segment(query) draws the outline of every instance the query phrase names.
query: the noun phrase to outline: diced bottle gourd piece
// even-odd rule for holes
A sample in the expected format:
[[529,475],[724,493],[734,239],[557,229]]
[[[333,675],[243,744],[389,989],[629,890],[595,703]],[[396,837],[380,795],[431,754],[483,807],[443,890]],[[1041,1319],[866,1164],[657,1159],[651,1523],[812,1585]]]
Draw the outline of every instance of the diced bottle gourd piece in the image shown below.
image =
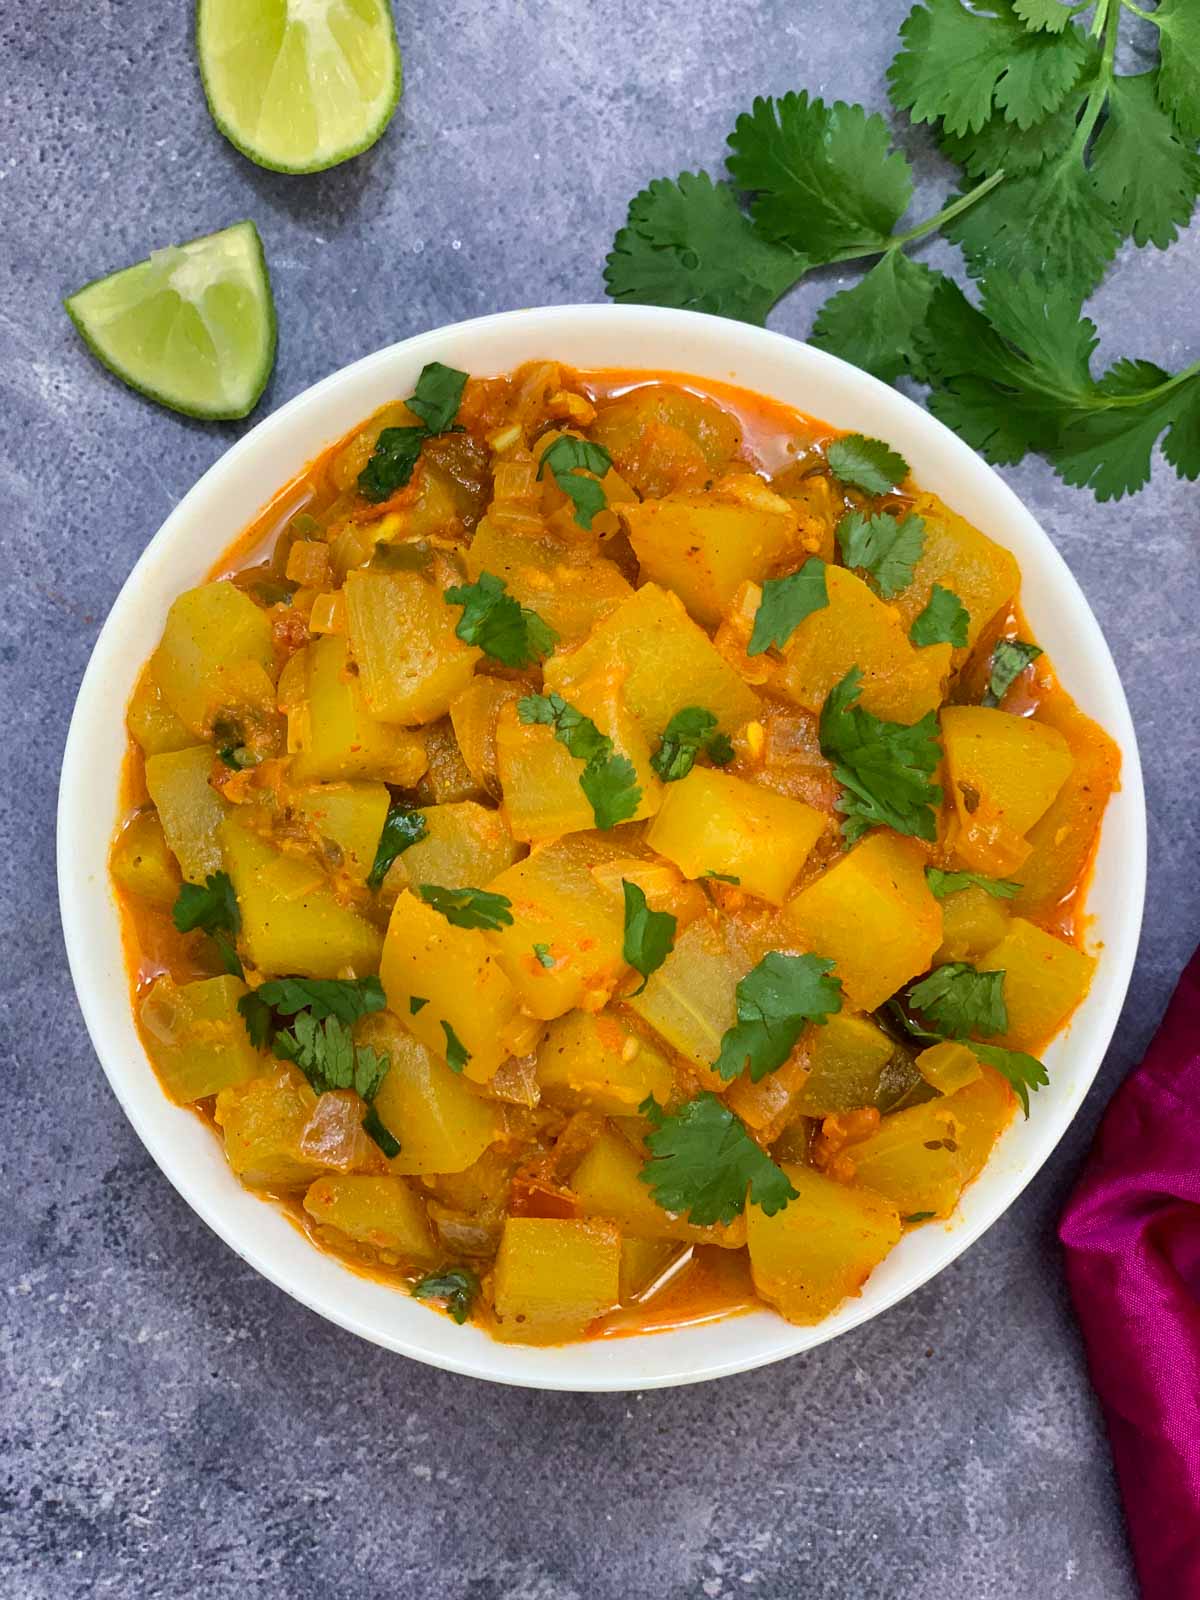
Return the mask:
[[665,1238],[737,1248],[745,1243],[745,1222],[740,1216],[730,1225],[701,1228],[659,1206],[640,1176],[644,1161],[622,1136],[606,1131],[595,1140],[571,1176],[571,1187],[585,1215],[605,1218],[617,1224],[625,1235],[648,1238]]
[[[499,875],[489,886],[490,892],[506,895],[511,902],[512,925],[484,936],[528,1013],[547,1021],[577,1006],[598,1011],[611,994],[623,972],[624,908],[595,881],[590,869],[596,856],[587,838],[569,838],[541,848]],[[546,968],[533,947],[547,945],[552,965]]]
[[165,838],[187,881],[200,882],[222,868],[221,825],[230,807],[209,783],[213,759],[212,746],[200,745],[151,757],[145,763],[146,787],[156,808]]
[[641,566],[642,577],[676,591],[693,617],[702,623],[715,627],[731,604],[740,584],[746,580],[760,581],[797,548],[797,518],[781,498],[777,510],[759,509],[711,492],[639,501],[621,508],[619,513]]
[[955,1040],[944,1040],[919,1053],[916,1058],[916,1065],[928,1084],[942,1095],[950,1095],[978,1080],[982,1075],[980,1063],[967,1045]]
[[935,964],[973,960],[998,942],[1003,936],[1010,918],[1009,902],[997,898],[975,884],[950,894],[942,901],[943,927],[942,942],[935,956]]
[[682,780],[666,785],[660,808],[647,834],[647,843],[693,879],[711,871],[736,877],[745,891],[782,906],[812,848],[826,827],[827,817],[807,805],[718,770],[696,766]]
[[804,1040],[780,1066],[756,1082],[744,1071],[730,1083],[725,1094],[726,1102],[739,1118],[763,1142],[769,1143],[796,1113],[808,1074],[806,1046]]
[[427,758],[424,732],[393,727],[372,717],[343,638],[332,634],[316,640],[290,661],[281,680],[302,677],[305,696],[288,706],[288,749],[293,753],[292,772],[297,781],[367,778],[411,788],[426,770]]
[[758,1206],[747,1207],[747,1238],[754,1289],[791,1323],[810,1326],[830,1314],[849,1296],[859,1293],[868,1276],[898,1242],[902,1231],[897,1207],[886,1197],[864,1188],[845,1186],[802,1164],[783,1167],[799,1197],[770,1217]]
[[892,605],[881,600],[862,579],[842,567],[826,566],[828,604],[800,622],[783,648],[784,668],[777,680],[778,690],[807,711],[819,714],[831,689],[855,666],[862,672],[859,705],[884,720],[912,724],[939,705],[953,650],[946,643],[917,649],[908,641],[907,628]]
[[401,893],[391,915],[379,971],[391,1010],[406,1020],[407,1026],[421,1042],[445,1060],[449,1043],[444,1024],[448,1024],[469,1056],[463,1072],[475,1082],[486,1082],[509,1055],[526,1053],[532,1042],[535,1027],[521,1016],[517,994],[478,929],[459,928],[411,893]]
[[390,1161],[390,1171],[400,1174],[457,1173],[469,1168],[504,1132],[500,1106],[479,1096],[442,1058],[414,1036],[396,1017],[386,1011],[366,1018],[356,1027],[355,1040],[388,1055],[391,1065],[373,1103],[383,1123],[401,1142],[401,1152]]
[[736,418],[713,400],[657,383],[634,391],[602,406],[589,430],[589,436],[608,450],[619,472],[643,495],[661,495],[686,484],[701,484],[713,475],[715,469],[731,461],[741,450],[741,430]]
[[274,1070],[221,1090],[216,1099],[215,1120],[224,1133],[226,1156],[233,1171],[247,1186],[290,1190],[308,1184],[321,1171],[318,1164],[303,1154],[300,1144],[318,1098],[297,1071],[284,1063],[276,1063]]
[[337,452],[330,465],[330,477],[340,491],[355,490],[359,475],[366,466],[374,452],[381,432],[387,427],[408,427],[420,425],[421,420],[400,401],[392,401],[384,405]]
[[450,717],[456,740],[465,763],[481,790],[496,797],[500,792],[496,745],[498,720],[503,706],[516,703],[524,692],[522,686],[508,681],[477,674],[451,704]]
[[350,646],[368,709],[381,722],[424,725],[446,714],[453,699],[468,683],[482,652],[460,641],[454,632],[462,611],[445,603],[441,591],[420,572],[399,571],[385,573],[354,571],[347,576],[345,587]]
[[942,911],[928,888],[923,871],[927,858],[916,842],[877,828],[791,901],[786,910],[809,950],[833,960],[850,1002],[864,1011],[872,1011],[912,977],[926,970],[942,936]]
[[[580,783],[586,765],[571,754],[547,725],[521,723],[515,704],[501,710],[496,731],[496,757],[506,816],[515,837],[524,840],[540,840],[595,827],[595,811]],[[624,704],[616,674],[580,682],[571,703],[613,741],[614,752],[632,763],[641,797],[633,818],[651,816],[660,802],[663,787],[650,764],[650,748],[643,730]]]
[[176,860],[168,845],[156,811],[148,808],[137,812],[120,833],[111,853],[110,869],[115,880],[126,892],[157,905],[171,907],[177,896],[181,879]]
[[621,1304],[628,1304],[652,1286],[679,1252],[679,1246],[670,1240],[648,1240],[622,1237],[619,1280]]
[[555,1020],[544,1033],[537,1048],[537,1078],[544,1098],[551,1104],[570,1110],[589,1108],[611,1115],[631,1115],[652,1094],[660,1104],[666,1104],[674,1089],[674,1075],[668,1061],[614,1014],[573,1011]]
[[993,1041],[1016,1049],[1035,1050],[1047,1042],[1059,1029],[1086,995],[1095,967],[1095,959],[1022,918],[1013,917],[1003,939],[980,957],[976,964],[980,970],[1005,972],[1003,991],[1008,1015],[1008,1032]]
[[242,818],[234,814],[222,826],[221,839],[227,871],[232,879],[242,919],[241,943],[250,961],[261,973],[327,978],[370,975],[378,970],[382,939],[376,926],[351,907],[340,903],[319,864],[296,856],[286,855],[255,833]]
[[581,1337],[589,1324],[619,1303],[620,1233],[612,1224],[594,1221],[510,1217],[506,1220],[495,1267],[494,1304],[497,1337],[506,1342],[537,1344],[561,1343]]
[[958,1122],[958,1155],[963,1185],[973,1180],[985,1166],[999,1137],[1011,1121],[1016,1107],[1015,1097],[1006,1080],[991,1067],[982,1064],[978,1077],[955,1092],[944,1102],[951,1105]]
[[460,751],[450,720],[446,717],[437,720],[425,729],[427,769],[416,789],[419,797],[426,804],[441,804],[478,799],[484,791],[471,772]]
[[1079,882],[1094,849],[1097,833],[1108,799],[1118,784],[1121,762],[1120,751],[1113,741],[1066,697],[1049,696],[1038,709],[1039,720],[1058,729],[1066,739],[1073,758],[1073,767],[1048,809],[1027,833],[1031,852],[1020,868],[1021,891],[1013,902],[1013,909],[1026,917],[1047,918]]
[[167,974],[157,978],[142,1003],[140,1012],[144,1039],[156,1071],[168,1094],[178,1105],[194,1102],[246,1081],[263,1071],[264,1059],[251,1043],[236,1002],[248,991],[244,982],[229,975],[178,985]]
[[959,1146],[963,1127],[955,1109],[955,1097],[939,1097],[883,1117],[878,1131],[865,1140],[847,1145],[846,1153],[854,1164],[855,1182],[886,1196],[896,1204],[902,1217],[928,1212],[942,1218],[952,1213],[967,1179]]
[[265,613],[240,589],[230,582],[213,582],[182,593],[171,605],[160,643],[152,659],[151,670],[169,706],[196,735],[207,738],[218,720],[269,716],[274,710],[273,682],[277,675],[271,625]]
[[627,1004],[671,1046],[709,1076],[711,1087],[723,1086],[710,1069],[720,1053],[722,1035],[736,1023],[735,989],[751,964],[730,948],[723,934],[705,919],[691,923],[676,939],[673,951],[650,977],[642,994],[630,998]]
[[390,801],[389,791],[384,784],[364,780],[306,786],[294,792],[294,806],[304,819],[325,859],[356,883],[364,883],[372,868]]
[[797,1109],[805,1115],[820,1117],[875,1105],[883,1071],[895,1051],[894,1043],[875,1024],[865,1017],[842,1012],[830,1016],[826,1024],[813,1029],[809,1050],[810,1072],[797,1101]]
[[169,706],[148,666],[142,673],[127,709],[127,723],[131,734],[147,757],[184,749],[195,744],[197,737]]
[[953,841],[956,855],[977,871],[990,872],[994,858],[988,847],[994,837],[1021,839],[1048,808],[1072,769],[1073,760],[1065,737],[1047,724],[992,708],[973,706],[946,706],[940,714],[949,788],[956,810],[960,830]]
[[603,621],[575,651],[559,653],[547,661],[544,675],[547,692],[556,692],[571,702],[578,686],[599,669],[623,667],[626,675],[623,687],[626,702],[650,739],[655,742],[675,712],[689,706],[702,706],[715,714],[722,729],[731,733],[758,714],[761,702],[688,614],[677,597],[653,584],[645,584]]
[[425,836],[398,857],[388,876],[397,885],[429,883],[448,888],[484,887],[516,860],[521,851],[501,814],[470,800],[458,803],[421,808],[426,827]]
[[303,1200],[304,1208],[317,1224],[335,1229],[357,1243],[368,1245],[413,1266],[429,1266],[437,1256],[423,1203],[401,1177],[352,1174],[338,1174],[319,1177],[308,1189]]
[[935,582],[955,593],[968,612],[967,645],[971,649],[988,623],[1013,599],[1019,589],[1020,573],[1015,557],[946,506],[936,495],[921,494],[911,509],[924,520],[923,551],[914,569],[912,582],[893,599],[906,631],[928,603]]
[[633,592],[617,565],[589,550],[565,545],[558,540],[530,538],[505,530],[486,516],[478,526],[466,557],[469,576],[474,581],[485,571],[504,580],[512,597],[538,615],[557,633],[560,646],[570,647],[584,638],[592,628]]

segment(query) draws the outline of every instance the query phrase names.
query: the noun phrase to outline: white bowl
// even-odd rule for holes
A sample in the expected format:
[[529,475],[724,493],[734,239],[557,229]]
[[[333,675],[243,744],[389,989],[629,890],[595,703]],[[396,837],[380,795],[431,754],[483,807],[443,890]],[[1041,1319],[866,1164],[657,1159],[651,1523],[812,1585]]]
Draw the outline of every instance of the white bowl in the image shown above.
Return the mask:
[[[380,1345],[439,1367],[485,1379],[548,1389],[631,1390],[716,1378],[805,1351],[876,1316],[943,1269],[1000,1216],[1051,1154],[1092,1083],[1114,1030],[1134,963],[1144,897],[1146,829],[1140,764],[1127,702],[1100,628],[1072,575],[1040,526],[995,472],[940,423],[901,394],[837,359],[775,333],[704,315],[642,307],[591,305],[520,311],[486,317],[405,340],[327,378],[271,415],[227,451],[170,515],[135,566],[101,632],[79,694],[64,755],[58,822],[60,907],[72,974],[91,1039],[115,1093],[153,1159],[201,1218],[259,1272],[317,1313]],[[1045,1053],[1051,1084],[1035,1097],[1031,1118],[1013,1123],[949,1224],[927,1226],[905,1237],[856,1297],[816,1328],[794,1328],[767,1310],[675,1331],[545,1349],[502,1345],[474,1326],[459,1327],[398,1290],[356,1275],[313,1247],[280,1212],[239,1186],[226,1164],[219,1142],[197,1116],[168,1102],[150,1068],[132,1020],[118,915],[105,864],[118,813],[118,784],[126,737],[121,713],[176,593],[203,580],[213,563],[272,495],[320,451],[387,401],[410,394],[423,364],[436,359],[479,375],[500,374],[532,358],[555,358],[571,365],[688,373],[742,385],[844,428],[883,438],[904,453],[917,481],[1015,553],[1023,570],[1023,608],[1068,690],[1121,746],[1122,787],[1109,803],[1087,907],[1098,966],[1091,992],[1066,1032]]]

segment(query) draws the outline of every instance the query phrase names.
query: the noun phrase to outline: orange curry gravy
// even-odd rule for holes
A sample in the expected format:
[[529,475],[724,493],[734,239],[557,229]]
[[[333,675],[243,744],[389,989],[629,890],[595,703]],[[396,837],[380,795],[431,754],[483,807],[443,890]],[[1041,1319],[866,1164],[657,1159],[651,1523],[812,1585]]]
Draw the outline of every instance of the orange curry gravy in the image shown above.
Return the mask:
[[[1006,710],[1047,720],[1066,736],[1084,773],[1076,808],[1060,832],[1071,835],[1063,860],[1061,892],[1052,914],[1035,918],[1051,933],[1080,944],[1085,920],[1083,908],[1105,802],[1119,780],[1119,753],[1101,730],[1078,710],[1043,655],[1021,678],[1004,703]],[[770,478],[795,467],[801,473],[836,430],[768,398],[727,384],[679,374],[626,370],[562,371],[563,382],[594,401],[612,400],[649,384],[665,384],[713,400],[734,414],[743,432],[744,457]],[[753,1290],[746,1251],[683,1245],[639,1298],[593,1324],[592,1337],[616,1337],[682,1327],[762,1307]],[[363,423],[327,449],[272,498],[213,566],[209,579],[230,577],[268,565],[281,574],[291,540],[290,523],[302,512],[318,516],[340,498],[330,465]],[[202,936],[176,932],[169,912],[117,893],[122,909],[124,945],[136,1017],[141,999],[158,976],[168,971],[178,983],[212,976],[219,970]],[[318,1246],[339,1256],[352,1271],[393,1282],[413,1281],[387,1253],[356,1246],[313,1222],[295,1194],[267,1194]],[[951,693],[953,700],[975,704],[983,691],[992,646],[1000,636],[1032,638],[1017,607],[996,618],[976,646]],[[128,814],[147,803],[143,752],[131,737],[123,773],[122,800]],[[308,641],[303,617],[289,617],[282,604],[271,610],[278,644],[285,655]],[[462,412],[486,419],[488,390],[509,380],[471,380]],[[518,1210],[524,1215],[563,1215],[554,1196],[526,1194]],[[194,1107],[219,1138],[211,1099]],[[395,507],[394,500],[367,511],[381,515]],[[908,499],[898,494],[889,498],[898,510]]]

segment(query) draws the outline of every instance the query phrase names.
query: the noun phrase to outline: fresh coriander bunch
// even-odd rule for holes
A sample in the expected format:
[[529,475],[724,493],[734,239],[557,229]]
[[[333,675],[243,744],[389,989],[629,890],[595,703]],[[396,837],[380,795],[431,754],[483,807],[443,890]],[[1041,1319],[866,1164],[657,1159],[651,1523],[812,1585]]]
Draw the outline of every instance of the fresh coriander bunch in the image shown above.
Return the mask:
[[[814,268],[859,260],[871,264],[856,284],[829,297],[814,320],[811,341],[892,383],[904,375],[931,384],[930,408],[993,462],[1016,462],[1032,449],[1046,455],[1067,482],[1089,486],[1102,500],[1134,491],[1147,480],[1155,442],[1182,477],[1200,476],[1200,364],[1172,376],[1150,362],[1122,360],[1098,378],[1090,371],[1097,331],[1081,310],[1123,241],[1167,249],[1190,220],[1200,186],[1200,7],[1195,0],[1162,0],[1152,12],[1124,0],[1070,6],[1059,0],[923,0],[908,15],[888,75],[893,103],[931,131],[963,172],[960,186],[932,215],[904,225],[913,189],[911,165],[892,145],[886,122],[860,106],[811,98],[805,91],[755,101],[728,136],[730,182],[715,182],[703,171],[655,181],[634,199],[607,261],[606,282],[613,298],[696,309],[761,324],[776,301]],[[968,272],[980,280],[981,310],[949,279],[913,257],[914,249],[939,230],[962,247]],[[1117,72],[1117,44],[1124,25],[1154,30],[1157,64],[1135,75]]]

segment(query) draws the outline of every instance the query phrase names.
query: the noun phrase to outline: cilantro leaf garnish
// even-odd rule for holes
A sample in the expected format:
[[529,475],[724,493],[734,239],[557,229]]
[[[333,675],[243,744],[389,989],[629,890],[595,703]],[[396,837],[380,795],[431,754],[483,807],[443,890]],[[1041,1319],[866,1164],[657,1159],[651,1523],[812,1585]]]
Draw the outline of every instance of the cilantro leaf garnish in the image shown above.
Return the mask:
[[718,765],[725,765],[733,758],[734,750],[727,736],[717,731],[717,717],[703,707],[690,706],[681,709],[672,716],[664,730],[658,751],[651,758],[651,766],[663,782],[674,782],[686,777],[691,770],[699,753],[703,751]]
[[837,102],[829,105],[803,92],[755,99],[751,113],[740,116],[730,137],[729,169],[740,189],[756,193],[751,209],[758,232],[767,239],[790,246],[814,265],[832,261],[847,253],[881,250],[889,245],[893,228],[908,205],[912,191],[911,168],[902,154],[889,150],[890,134],[881,116],[868,116],[860,106]]
[[1159,30],[1161,61],[1158,77],[1158,95],[1162,104],[1172,115],[1181,133],[1191,140],[1200,139],[1200,49],[1200,17],[1189,0],[1159,0],[1157,7],[1146,19]]
[[701,1227],[730,1223],[743,1212],[748,1198],[769,1216],[785,1208],[798,1195],[784,1171],[756,1144],[734,1113],[715,1095],[705,1090],[672,1114],[665,1114],[651,1096],[640,1109],[656,1124],[645,1140],[652,1157],[639,1173],[658,1205],[669,1212],[686,1214],[690,1222]]
[[421,418],[430,434],[442,433],[450,429],[455,421],[468,377],[467,373],[435,361],[426,365],[422,370],[414,393],[406,403],[408,409]]
[[555,961],[548,944],[539,942],[533,944],[533,952],[540,965],[545,969],[553,969]]
[[367,879],[367,886],[374,891],[378,890],[394,860],[412,845],[424,838],[427,832],[426,821],[422,813],[399,804],[392,804],[386,816],[372,867]]
[[521,605],[507,591],[506,581],[483,571],[473,584],[448,587],[444,592],[446,602],[464,609],[455,631],[458,638],[483,650],[485,654],[509,667],[521,668],[537,664],[552,652],[558,636],[555,630],[533,611]]
[[988,682],[981,703],[990,707],[998,707],[1006,694],[1021,673],[1044,653],[1039,646],[1022,640],[1001,639],[994,647],[991,659]]
[[354,980],[322,980],[299,977],[286,977],[269,980],[240,998],[238,1007],[253,1041],[260,1048],[266,1045],[279,1017],[291,1017],[307,1009],[318,1022],[333,1016],[348,1027],[365,1015],[386,1009],[386,998],[379,978],[371,976]]
[[742,881],[739,876],[719,872],[708,868],[700,874],[700,878],[721,882],[738,887]]
[[215,941],[226,970],[233,976],[244,977],[243,969],[234,941],[241,928],[241,917],[232,881],[223,870],[208,876],[203,885],[188,882],[182,883],[172,910],[173,923],[179,932],[185,933],[200,929]]
[[936,808],[941,804],[942,790],[929,780],[941,757],[936,714],[931,712],[911,726],[882,720],[856,704],[862,674],[856,666],[828,693],[821,714],[818,732],[822,751],[834,764],[834,776],[846,791],[836,805],[846,816],[842,832],[851,844],[874,825],[887,825],[899,832],[934,842],[937,834]]
[[829,604],[824,561],[817,557],[810,557],[798,572],[779,579],[766,579],[762,586],[762,599],[756,614],[751,637],[746,650],[747,655],[760,655],[770,647],[782,648],[796,628],[806,617]]
[[1002,1033],[1007,1029],[1008,1020],[1004,994],[1004,971],[981,971],[964,963],[947,963],[936,968],[925,978],[910,987],[906,993],[908,1004],[928,1021],[939,1033],[952,1038],[964,1038],[975,1033],[990,1035]]
[[[1162,250],[1170,246],[1189,223],[1200,187],[1200,161],[1193,138],[1183,136],[1156,98],[1156,73],[1148,72],[1131,76],[1113,75],[1109,87],[1105,122],[1092,151],[1092,177],[1097,194],[1108,207],[1119,232],[1141,246],[1152,243]],[[1200,50],[1200,27],[1196,46]]]
[[725,1032],[714,1070],[728,1081],[747,1071],[755,1082],[785,1063],[806,1025],[811,1022],[821,1024],[842,1008],[841,980],[828,976],[835,963],[812,954],[797,956],[770,951],[735,987],[738,1022]]
[[577,524],[590,531],[594,516],[607,508],[607,497],[599,480],[611,469],[612,461],[608,451],[599,444],[564,434],[554,441],[540,458],[537,475],[540,479],[548,468],[559,489],[570,498],[574,505],[574,518]]
[[912,11],[900,29],[904,47],[888,70],[892,101],[918,122],[942,121],[951,134],[982,128],[996,106],[1009,122],[1025,129],[1061,105],[1079,79],[1087,59],[1086,42],[1074,27],[1054,33],[1032,31],[998,3],[975,12],[956,0],[926,0]]
[[474,1301],[478,1295],[480,1287],[479,1280],[475,1272],[465,1267],[455,1267],[439,1273],[431,1273],[419,1280],[412,1288],[413,1295],[420,1299],[443,1300],[449,1313],[457,1324],[462,1325],[467,1321]]
[[854,285],[831,296],[820,308],[814,320],[809,342],[843,358],[890,384],[903,374],[922,377],[917,335],[925,321],[929,304],[942,275],[921,263],[913,262],[895,245]]
[[459,1038],[451,1024],[444,1019],[441,1023],[446,1042],[446,1061],[454,1072],[461,1073],[471,1058],[471,1054]]
[[385,1157],[391,1159],[400,1154],[402,1147],[400,1142],[384,1124],[377,1108],[373,1103],[369,1103],[362,1124],[363,1130],[381,1150]]
[[1041,1061],[1027,1053],[970,1040],[969,1047],[979,1060],[999,1071],[1009,1082],[1021,1103],[1025,1117],[1030,1115],[1029,1091],[1035,1091],[1049,1083],[1047,1070]]
[[1008,900],[1013,898],[1020,892],[1021,884],[1012,881],[991,878],[971,871],[946,870],[928,865],[925,869],[925,876],[929,887],[935,898],[942,900],[969,887],[977,887],[995,899]]
[[870,495],[883,495],[891,492],[908,476],[909,468],[905,459],[883,441],[854,433],[831,440],[826,450],[826,460],[831,470],[841,481]]
[[835,533],[846,565],[866,571],[884,599],[890,599],[910,584],[924,545],[924,522],[920,516],[910,512],[902,518],[886,513],[870,514],[854,511],[842,517]]
[[423,419],[420,426],[388,427],[381,431],[373,454],[357,480],[360,493],[370,502],[379,503],[409,483],[425,440],[452,428],[468,375],[436,361],[426,365],[421,374],[414,393],[406,403],[409,410]]
[[909,631],[909,637],[914,646],[923,647],[947,642],[957,648],[965,648],[968,642],[969,613],[957,595],[951,590],[935,582],[927,604],[914,620]]
[[464,928],[497,931],[513,923],[510,900],[506,896],[475,888],[454,889],[430,884],[422,884],[417,887],[420,898],[444,916],[452,925]]
[[650,975],[660,967],[673,948],[678,919],[670,913],[650,910],[644,891],[635,883],[623,879],[624,911],[623,959],[642,976],[642,984],[625,999],[644,991]]
[[277,1031],[272,1042],[273,1054],[298,1066],[317,1095],[337,1090],[354,1090],[368,1106],[361,1126],[389,1159],[399,1153],[401,1146],[382,1121],[373,1103],[391,1065],[389,1056],[370,1047],[355,1044],[349,1029],[336,1015],[329,1014],[320,1022],[310,1009],[296,1013],[291,1029]]
[[728,183],[713,183],[706,173],[683,172],[676,180],[656,179],[630,202],[627,225],[617,233],[604,273],[608,293],[615,300],[698,310],[761,325],[774,302],[806,273],[808,262],[788,247],[760,237],[740,208]]
[[579,783],[593,810],[595,824],[598,829],[608,829],[635,815],[642,798],[634,767],[626,757],[614,753],[613,740],[600,732],[595,723],[556,694],[523,697],[518,703],[518,717],[523,724],[547,724],[572,756],[584,763]]
[[417,1015],[429,1002],[428,998],[414,995],[410,997],[409,1004],[410,1015]]

